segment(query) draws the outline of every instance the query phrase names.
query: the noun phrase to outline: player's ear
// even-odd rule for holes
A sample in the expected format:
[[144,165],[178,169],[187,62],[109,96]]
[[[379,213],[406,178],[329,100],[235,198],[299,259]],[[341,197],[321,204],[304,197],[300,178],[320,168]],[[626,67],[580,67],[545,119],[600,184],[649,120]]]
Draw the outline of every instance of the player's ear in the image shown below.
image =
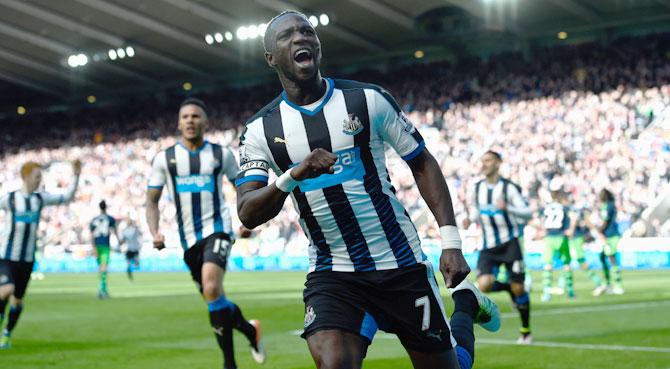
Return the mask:
[[274,58],[271,52],[267,51],[264,53],[267,64],[272,68],[275,68],[276,64],[276,63],[274,60]]

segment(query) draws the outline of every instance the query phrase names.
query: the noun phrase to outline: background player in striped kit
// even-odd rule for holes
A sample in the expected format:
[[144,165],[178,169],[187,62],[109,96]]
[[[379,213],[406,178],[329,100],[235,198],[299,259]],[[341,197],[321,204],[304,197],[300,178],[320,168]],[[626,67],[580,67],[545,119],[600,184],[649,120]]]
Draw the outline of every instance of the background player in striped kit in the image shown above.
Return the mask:
[[[318,368],[360,368],[367,349],[378,327],[396,334],[408,352],[415,368],[470,368],[474,357],[473,321],[492,331],[499,329],[499,314],[495,304],[464,279],[470,270],[462,254],[449,192],[437,162],[427,150],[420,134],[407,119],[389,94],[377,86],[351,81],[324,79],[320,74],[321,44],[312,25],[304,15],[289,10],[269,21],[264,40],[267,64],[275,68],[285,92],[249,120],[240,139],[240,173],[236,182],[238,190],[238,214],[245,227],[253,228],[277,216],[290,192],[301,217],[301,226],[310,240],[310,268],[304,292],[305,318],[303,335]],[[451,330],[446,317],[432,267],[421,250],[418,234],[402,205],[395,196],[385,164],[384,144],[390,145],[409,165],[422,195],[441,227],[443,250],[440,266],[447,286],[454,288],[455,311],[451,318]],[[269,167],[280,177],[268,186]]]
[[142,233],[132,217],[127,218],[127,223],[121,234],[122,241],[126,246],[127,275],[130,280],[133,280],[133,269],[139,268],[140,262],[139,255],[142,244]]
[[107,286],[107,282],[108,266],[110,258],[110,240],[112,232],[121,246],[121,240],[118,234],[116,222],[114,218],[107,214],[107,206],[104,200],[98,203],[101,213],[92,220],[89,227],[93,249],[99,269],[99,281],[98,298],[103,299],[109,298]]
[[200,100],[188,97],[180,106],[178,127],[181,134],[180,142],[158,153],[153,160],[147,195],[147,222],[153,237],[154,246],[159,250],[165,247],[163,234],[159,230],[159,212],[158,205],[163,187],[167,185],[176,207],[179,236],[184,253],[184,260],[190,270],[192,276],[208,305],[210,322],[223,355],[225,369],[236,369],[232,332],[233,328],[240,330],[250,342],[254,359],[261,364],[265,359],[265,353],[260,338],[260,323],[256,321],[247,322],[238,306],[226,298],[223,288],[223,282],[228,255],[234,241],[230,215],[224,200],[221,185],[224,176],[233,182],[239,166],[230,150],[204,140],[204,132],[207,126],[207,116],[205,104]]
[[[532,218],[532,212],[523,199],[518,186],[507,179],[500,176],[499,171],[502,159],[499,153],[492,151],[486,151],[481,160],[483,173],[485,178],[477,182],[472,192],[472,199],[469,205],[468,217],[464,221],[464,227],[468,228],[472,222],[478,222],[482,231],[483,248],[480,252],[477,266],[478,272],[477,282],[480,289],[485,292],[492,291],[506,291],[513,296],[513,301],[519,312],[521,320],[520,336],[517,342],[521,344],[530,344],[532,340],[529,323],[530,313],[530,304],[529,295],[524,286],[525,270],[522,251],[518,241],[520,234],[517,218],[528,219]],[[495,280],[498,267],[505,264],[511,283],[505,283]]]
[[73,199],[78,183],[81,170],[81,164],[78,160],[71,163],[74,175],[66,194],[54,194],[43,192],[36,192],[40,185],[42,177],[42,166],[34,162],[27,162],[21,168],[20,173],[23,183],[21,190],[12,192],[0,198],[0,208],[9,212],[8,221],[2,232],[0,247],[0,327],[2,324],[5,310],[10,297],[11,301],[7,324],[0,339],[0,348],[9,348],[11,334],[17,323],[23,308],[23,298],[27,288],[33,268],[41,210],[44,206],[59,205],[69,202]]

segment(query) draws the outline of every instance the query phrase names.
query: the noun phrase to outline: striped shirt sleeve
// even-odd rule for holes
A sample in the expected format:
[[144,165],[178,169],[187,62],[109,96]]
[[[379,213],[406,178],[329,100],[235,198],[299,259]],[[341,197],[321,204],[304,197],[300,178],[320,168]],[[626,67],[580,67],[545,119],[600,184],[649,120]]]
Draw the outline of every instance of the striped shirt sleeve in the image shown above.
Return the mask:
[[248,182],[261,182],[267,185],[268,181],[269,158],[266,153],[262,148],[262,140],[265,140],[265,136],[256,132],[256,128],[262,127],[262,118],[259,118],[255,121],[250,123],[245,127],[245,131],[240,138],[239,154],[240,160],[240,169],[235,182],[236,187]]
[[7,194],[0,197],[0,209],[7,210],[9,210],[9,198],[10,194]]
[[227,148],[223,148],[222,153],[222,163],[225,163],[224,173],[227,179],[233,184],[235,180],[239,171],[239,167],[235,158],[231,150]]
[[167,169],[166,156],[164,151],[162,151],[153,158],[152,165],[151,173],[149,178],[148,187],[150,189],[162,189],[166,182],[166,175]]
[[425,148],[424,140],[418,131],[398,106],[390,95],[384,91],[380,92],[376,90],[374,103],[375,109],[374,122],[384,141],[388,143],[405,161],[411,160],[418,156]]

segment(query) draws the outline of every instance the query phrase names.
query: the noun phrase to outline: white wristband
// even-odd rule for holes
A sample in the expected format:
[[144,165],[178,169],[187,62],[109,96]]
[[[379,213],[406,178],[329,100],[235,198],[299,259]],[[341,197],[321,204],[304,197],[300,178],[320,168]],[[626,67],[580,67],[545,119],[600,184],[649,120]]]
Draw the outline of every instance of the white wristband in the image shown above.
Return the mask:
[[277,178],[275,184],[278,189],[282,191],[287,193],[291,193],[294,189],[300,182],[292,177],[290,173],[291,173],[292,169],[289,169]]
[[446,225],[439,228],[441,240],[442,249],[461,249],[462,244],[458,229],[455,225]]

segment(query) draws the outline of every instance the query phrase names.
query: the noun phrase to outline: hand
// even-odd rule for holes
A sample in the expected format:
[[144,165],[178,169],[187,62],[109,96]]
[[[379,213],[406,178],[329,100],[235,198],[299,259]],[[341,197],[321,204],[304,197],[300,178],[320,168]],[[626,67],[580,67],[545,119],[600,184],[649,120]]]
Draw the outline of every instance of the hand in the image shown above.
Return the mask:
[[318,177],[322,174],[326,173],[330,174],[334,173],[334,165],[337,160],[337,156],[321,148],[317,148],[310,153],[300,164],[291,170],[291,176],[298,181],[306,179]]
[[466,217],[463,221],[463,227],[464,229],[468,229],[469,228],[471,224],[471,220],[470,219]]
[[499,199],[496,204],[498,209],[501,210],[506,210],[507,205],[505,201],[503,199]]
[[470,272],[470,268],[466,262],[461,250],[457,249],[444,249],[441,254],[440,259],[440,271],[444,277],[445,283],[448,288],[454,288],[463,281]]
[[155,248],[160,251],[161,250],[166,247],[165,246],[164,240],[165,242],[164,236],[160,233],[159,233],[154,236],[153,241],[154,248]]
[[81,173],[82,164],[80,160],[77,159],[77,160],[72,161],[72,165],[73,171],[76,176],[79,176]]

